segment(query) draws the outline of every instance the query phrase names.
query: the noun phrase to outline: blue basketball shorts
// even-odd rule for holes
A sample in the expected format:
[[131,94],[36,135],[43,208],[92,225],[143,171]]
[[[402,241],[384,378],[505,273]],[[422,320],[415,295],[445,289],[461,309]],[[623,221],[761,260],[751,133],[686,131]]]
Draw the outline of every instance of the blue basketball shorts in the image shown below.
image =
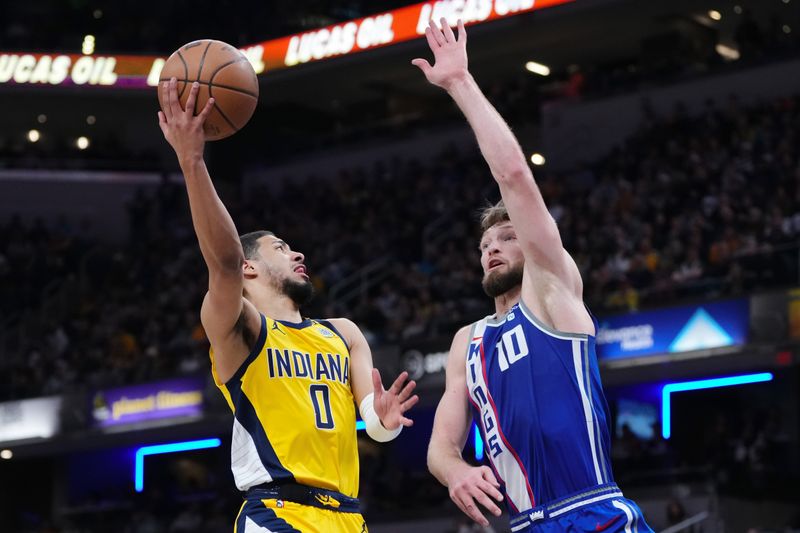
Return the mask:
[[653,531],[646,522],[640,509],[634,502],[626,498],[614,483],[596,487],[529,510],[512,516],[510,525],[512,533],[555,533],[567,531],[576,532],[615,533],[652,533]]

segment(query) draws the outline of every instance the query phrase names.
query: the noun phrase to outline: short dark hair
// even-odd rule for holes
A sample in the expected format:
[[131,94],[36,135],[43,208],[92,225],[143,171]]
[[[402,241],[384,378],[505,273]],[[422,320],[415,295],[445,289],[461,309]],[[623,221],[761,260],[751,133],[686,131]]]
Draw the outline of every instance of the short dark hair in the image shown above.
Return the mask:
[[259,256],[259,245],[258,240],[265,236],[274,236],[273,232],[264,230],[260,230],[240,235],[239,237],[242,247],[245,259],[253,259]]
[[496,224],[501,222],[510,221],[510,217],[502,199],[496,204],[490,205],[483,209],[480,215],[480,227],[482,232],[484,232]]

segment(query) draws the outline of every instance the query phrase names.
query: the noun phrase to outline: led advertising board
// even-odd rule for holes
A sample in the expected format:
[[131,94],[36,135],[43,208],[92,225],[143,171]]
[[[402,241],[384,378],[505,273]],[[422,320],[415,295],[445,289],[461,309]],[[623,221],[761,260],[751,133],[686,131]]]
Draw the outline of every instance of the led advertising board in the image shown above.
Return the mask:
[[202,379],[194,378],[180,378],[166,381],[100,391],[94,394],[92,401],[92,415],[97,426],[104,427],[124,425],[141,422],[182,417],[194,417],[202,414],[204,384]]
[[669,353],[674,353],[741,345],[747,341],[749,318],[749,305],[746,299],[705,303],[701,305],[685,306],[608,317],[601,320],[597,338],[597,352],[600,359],[615,359]]
[[[437,21],[444,17],[453,27],[460,18],[467,26],[513,16],[571,2],[575,0],[441,0],[432,2],[425,2],[370,16],[352,20],[309,31],[245,46],[240,49],[252,64],[257,74],[261,74],[395,44],[422,37],[430,19]],[[51,86],[143,88],[156,86],[165,61],[164,57],[127,55],[97,55],[30,53],[9,53],[0,51],[0,84]]]
[[43,397],[38,398],[0,403],[0,442],[7,442],[36,438],[49,439],[58,432],[60,424],[60,416],[62,401],[60,397]]

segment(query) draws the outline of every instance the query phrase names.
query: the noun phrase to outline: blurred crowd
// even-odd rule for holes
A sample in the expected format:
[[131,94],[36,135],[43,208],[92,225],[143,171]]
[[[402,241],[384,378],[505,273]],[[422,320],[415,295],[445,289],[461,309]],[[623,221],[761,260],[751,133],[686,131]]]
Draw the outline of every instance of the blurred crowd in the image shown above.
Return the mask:
[[657,117],[652,113],[637,134],[595,167],[568,176],[546,177],[541,186],[553,214],[561,228],[566,248],[573,254],[584,276],[588,301],[599,309],[635,309],[640,305],[666,301],[679,297],[705,297],[724,294],[741,294],[764,285],[792,281],[797,271],[796,251],[800,221],[800,170],[797,143],[800,99],[794,97],[745,107],[733,96],[725,102],[708,102],[700,116],[691,116],[679,105],[669,116]]
[[[723,103],[708,103],[702,113],[692,117],[680,106],[667,116],[651,114],[633,138],[597,163],[567,174],[537,173],[540,189],[585,282],[585,299],[596,314],[620,312],[682,300],[746,294],[760,288],[797,282],[800,224],[800,161],[798,155],[800,100],[796,97],[745,106],[733,97]],[[87,242],[80,228],[64,223],[50,229],[40,222],[26,224],[14,218],[0,226],[0,285],[3,289],[2,316],[26,319],[7,323],[0,340],[11,355],[2,361],[11,378],[0,386],[0,399],[55,393],[80,385],[115,385],[205,369],[207,344],[197,314],[207,278],[191,226],[183,186],[165,181],[155,192],[137,194],[128,207],[130,221],[128,242],[119,247]],[[392,158],[371,168],[344,172],[336,179],[285,182],[281,188],[256,187],[245,191],[232,183],[218,183],[240,233],[268,227],[304,254],[318,295],[305,312],[310,316],[349,316],[359,323],[374,345],[450,336],[457,327],[491,312],[491,301],[481,292],[476,213],[498,195],[485,165],[476,154],[465,155],[452,148],[430,163]]]
[[[645,515],[649,524],[659,530],[676,525],[696,516],[699,508],[725,514],[731,511],[718,508],[722,497],[729,507],[745,499],[760,501],[789,501],[797,479],[791,477],[791,440],[774,412],[780,410],[781,398],[773,398],[769,413],[754,409],[739,413],[721,413],[703,432],[681,444],[663,440],[657,426],[651,439],[644,439],[625,428],[613,437],[613,462],[616,481],[628,491],[659,489],[659,496],[647,505]],[[216,533],[229,528],[241,504],[241,496],[231,490],[227,462],[211,458],[201,459],[185,456],[161,462],[158,483],[150,479],[144,493],[132,495],[128,487],[90,493],[82,497],[67,496],[60,519],[52,521],[27,506],[19,510],[17,529],[11,530],[20,533],[92,533],[112,530],[127,533]],[[453,522],[441,530],[448,533],[490,533],[496,529],[480,527],[464,517],[450,501],[447,492],[433,477],[395,464],[392,448],[403,443],[378,446],[368,438],[359,439],[361,470],[360,498],[362,511],[369,524],[396,531],[410,530],[401,520],[445,519]],[[800,515],[790,512],[786,517],[770,521],[785,524],[779,528],[758,527],[756,518],[742,525],[742,531],[787,533],[800,530]],[[718,516],[714,516],[685,530],[691,532],[716,531]],[[508,531],[503,525],[496,531]]]
[[120,131],[114,128],[110,128],[92,137],[89,146],[79,149],[74,139],[67,135],[60,136],[56,134],[43,136],[34,143],[29,140],[27,133],[9,130],[0,133],[0,169],[18,168],[27,170],[43,168],[65,170],[110,169],[118,171],[152,170],[158,168],[156,151],[151,149],[135,150],[125,145]]
[[[547,78],[520,71],[481,81],[493,103],[515,128],[538,122],[541,105],[558,100],[590,100],[796,58],[800,47],[800,32],[791,30],[800,21],[785,2],[751,11],[744,1],[734,13],[725,13],[725,20],[736,20],[733,28],[722,29],[693,20],[687,24],[655,22],[661,28],[657,35],[642,37],[641,46],[613,58],[596,58],[589,62],[555,65]],[[95,35],[99,52],[164,53],[201,35],[243,45],[413,3],[401,0],[334,2],[324,1],[306,2],[300,11],[291,3],[247,3],[248,17],[244,17],[227,2],[219,2],[203,10],[194,10],[186,1],[157,6],[162,15],[155,25],[140,5],[81,1],[63,3],[52,0],[32,3],[5,3],[0,9],[0,40],[13,49],[78,51],[84,34]],[[262,102],[261,116],[280,117],[276,120],[252,120],[241,134],[264,147],[257,154],[245,149],[235,157],[257,163],[253,158],[266,157],[272,162],[300,157],[310,151],[325,150],[344,145],[378,143],[403,139],[422,129],[426,131],[462,122],[461,115],[442,92],[422,97],[415,91],[385,89],[378,98],[317,101],[312,105]],[[119,128],[96,128],[89,147],[80,151],[74,144],[78,133],[66,135],[49,126],[36,143],[26,139],[27,129],[0,131],[0,168],[82,168],[126,170],[160,170],[163,164],[157,156],[160,144],[133,150]],[[716,50],[719,42],[738,51],[738,59],[725,58]],[[163,23],[169,19],[181,20],[180,24]],[[162,143],[159,135],[153,135],[153,143]],[[93,96],[69,95],[90,100]],[[694,18],[688,12],[678,18]]]
[[783,499],[796,481],[793,439],[789,432],[790,422],[784,418],[782,401],[776,398],[767,406],[725,411],[717,409],[715,413],[704,412],[701,423],[695,424],[690,420],[684,420],[681,430],[684,435],[691,432],[691,437],[680,436],[676,439],[666,440],[662,438],[660,425],[656,424],[651,438],[645,439],[635,433],[625,424],[613,438],[612,457],[616,481],[626,487],[647,486],[669,475],[668,481],[681,482],[702,480],[714,487],[720,495],[746,498],[766,498]]

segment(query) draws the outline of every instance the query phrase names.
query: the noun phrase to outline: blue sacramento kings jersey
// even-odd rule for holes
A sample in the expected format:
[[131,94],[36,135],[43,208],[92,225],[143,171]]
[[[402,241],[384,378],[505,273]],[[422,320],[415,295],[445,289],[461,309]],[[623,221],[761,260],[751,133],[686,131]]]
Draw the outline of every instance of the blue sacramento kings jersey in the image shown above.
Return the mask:
[[544,325],[520,302],[499,318],[487,317],[473,325],[466,361],[466,379],[474,416],[483,434],[488,458],[505,491],[505,501],[513,515],[589,488],[614,482],[610,465],[610,438],[608,424],[608,408],[601,386],[593,336],[558,332]]

